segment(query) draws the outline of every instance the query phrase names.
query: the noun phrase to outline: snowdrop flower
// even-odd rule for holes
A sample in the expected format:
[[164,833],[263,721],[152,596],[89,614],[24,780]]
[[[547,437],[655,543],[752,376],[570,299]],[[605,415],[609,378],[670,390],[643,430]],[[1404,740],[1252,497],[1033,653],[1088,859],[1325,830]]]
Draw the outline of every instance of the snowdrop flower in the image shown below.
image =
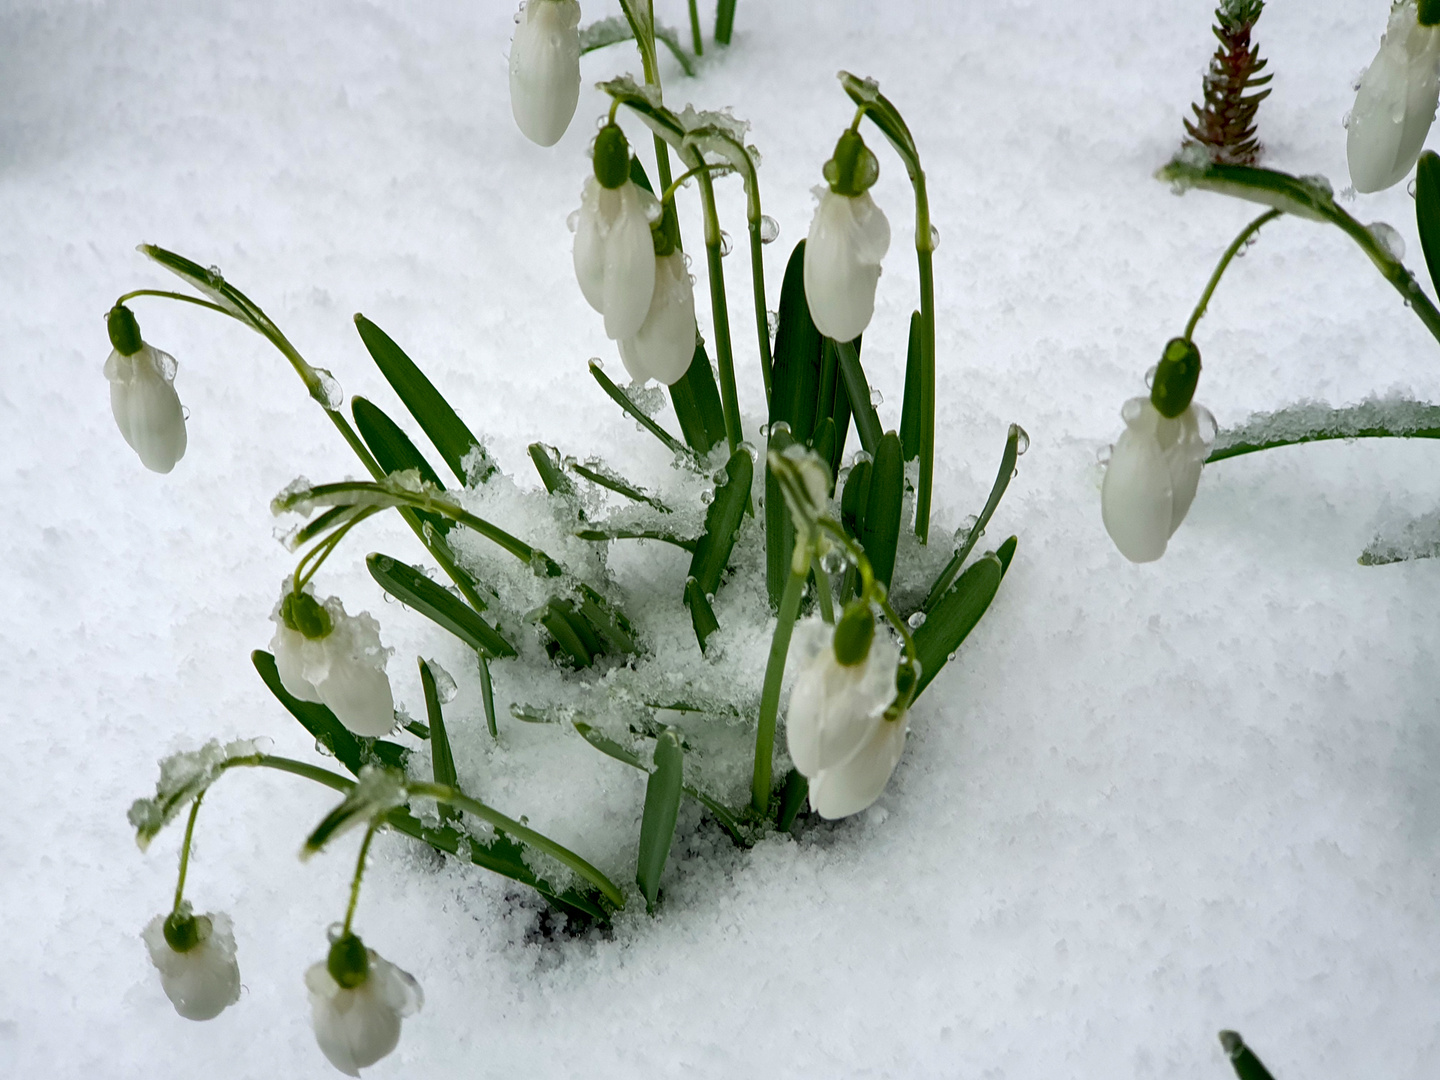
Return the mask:
[[392,1052],[398,1043],[403,1019],[423,1007],[423,993],[414,978],[366,947],[356,935],[346,934],[333,943],[327,960],[313,965],[304,974],[312,1009],[312,1021],[318,1045],[329,1061],[344,1074],[353,1076]]
[[354,617],[347,614],[339,598],[330,597],[321,604],[308,592],[294,593],[287,578],[285,592],[271,616],[277,627],[271,646],[280,679],[286,690],[299,699],[326,705],[351,732],[362,737],[382,737],[395,727],[393,696],[385,669],[389,650],[381,646],[378,623],[365,611]]
[[806,297],[813,321],[822,334],[838,341],[849,341],[860,335],[872,317],[881,261],[891,243],[888,221],[867,192],[878,177],[878,163],[857,132],[848,129],[841,137],[824,171],[829,187],[814,189],[819,201],[807,239],[804,260],[804,281]]
[[143,342],[133,313],[118,303],[108,314],[107,321],[113,349],[104,366],[104,374],[110,383],[112,412],[122,435],[149,470],[167,474],[183,456],[187,442],[184,414],[173,383],[178,365],[171,356]]
[[657,267],[650,222],[659,216],[659,204],[650,193],[643,191],[629,179],[629,146],[620,128],[611,122],[596,137],[594,152],[594,175],[586,179],[579,210],[575,217],[574,266],[583,295],[593,308],[604,315],[605,332],[610,339],[619,341],[637,336],[648,318],[656,285]]
[[195,1021],[209,1020],[240,999],[240,978],[231,921],[223,912],[193,917],[186,901],[171,915],[157,915],[144,929],[142,937],[155,967],[159,970],[163,989],[180,1016]]
[[902,755],[906,736],[906,716],[889,719],[884,714],[895,698],[899,648],[888,640],[874,640],[874,618],[868,603],[858,601],[850,604],[834,632],[817,620],[802,626],[797,643],[804,658],[790,700],[787,721],[788,748],[796,768],[809,779],[810,807],[827,819],[845,817],[867,808],[878,798]]
[[1416,0],[1403,0],[1392,8],[1386,33],[1374,61],[1362,78],[1348,124],[1347,155],[1353,187],[1360,193],[1376,192],[1399,183],[1416,163],[1440,100],[1440,26],[1420,24]]
[[580,86],[580,45],[578,28],[581,12],[577,0],[529,0],[521,6],[509,57],[511,106],[516,123],[526,137],[543,147],[553,146],[566,131],[577,105]]
[[651,378],[667,385],[673,384],[686,374],[694,356],[696,339],[696,321],[692,282],[681,251],[675,250],[656,259],[656,278],[649,311],[643,324],[634,336],[619,340],[620,355],[628,372],[635,381],[643,382]]
[[1106,529],[1122,555],[1134,562],[1150,562],[1163,556],[1169,540],[1184,519],[1196,493],[1199,476],[1216,434],[1215,422],[1208,410],[1190,400],[1199,371],[1199,354],[1191,342],[1176,338],[1169,344],[1156,376],[1151,398],[1131,398],[1121,410],[1126,428],[1112,449],[1102,488],[1102,515]]

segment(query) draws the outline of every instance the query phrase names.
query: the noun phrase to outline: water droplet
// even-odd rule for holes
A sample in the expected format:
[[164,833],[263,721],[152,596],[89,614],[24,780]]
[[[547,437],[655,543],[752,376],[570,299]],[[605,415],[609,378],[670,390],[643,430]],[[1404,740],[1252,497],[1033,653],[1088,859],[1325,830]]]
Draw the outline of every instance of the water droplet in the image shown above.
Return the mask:
[[948,654],[947,658],[947,662],[953,662],[956,658],[957,653],[953,651]]
[[705,598],[707,603],[713,605],[715,598],[715,593],[711,592],[705,594]]
[[767,310],[766,315],[768,333],[772,340],[776,337],[778,330],[778,312],[773,310]]
[[1212,413],[1202,405],[1192,404],[1192,414],[1196,422],[1198,436],[1203,443],[1208,446],[1213,443],[1218,431],[1218,425]]
[[1416,197],[1417,191],[1417,179],[1412,179],[1408,184],[1406,190],[1412,199]]
[[315,743],[315,751],[322,756],[333,757],[335,753],[324,743],[317,739]]
[[1023,456],[1028,450],[1030,446],[1030,437],[1024,428],[1017,425],[1011,425],[1016,438],[1016,448],[1017,456]]
[[1367,226],[1367,230],[1379,245],[1383,249],[1393,258],[1397,261],[1403,260],[1405,252],[1405,244],[1403,239],[1393,227],[1383,222],[1374,222]]
[[1158,370],[1158,365],[1152,364],[1145,373],[1144,378],[1144,383],[1147,388],[1153,388],[1154,380]]
[[978,516],[972,515],[966,518],[956,530],[954,534],[954,544],[957,550],[968,542],[970,534],[975,528],[978,523]]
[[1113,444],[1108,444],[1099,448],[1096,453],[1096,459],[1098,464],[1103,467],[1108,466],[1113,450]]
[[940,243],[940,232],[937,226],[932,225],[930,231],[931,251],[938,250]]
[[1126,401],[1121,410],[1121,417],[1124,422],[1128,424],[1138,419],[1142,412],[1145,403],[1144,399],[1138,398],[1133,398]]
[[434,679],[437,699],[442,704],[446,704],[454,700],[459,692],[454,679],[435,659],[427,659],[426,663],[429,668]]
[[729,478],[727,470],[722,468],[712,475],[712,480],[716,486],[723,486],[728,482]]
[[1352,113],[1348,111],[1343,115],[1341,122],[1343,128],[1349,129],[1352,118]]
[[845,568],[845,558],[839,549],[832,549],[825,554],[821,560],[822,569],[828,574],[837,574]]
[[770,425],[768,424],[762,424],[759,430],[759,433],[762,438],[768,438],[770,433]]
[[216,265],[212,265],[207,269],[206,274],[208,282],[213,288],[218,288],[224,285],[224,279],[220,268]]
[[377,558],[376,563],[378,569],[384,573],[392,572],[394,565],[393,559],[387,556],[382,555]]
[[778,223],[774,218],[768,215],[762,215],[759,224],[759,233],[762,244],[770,244],[778,238],[780,230]]
[[916,611],[907,618],[907,623],[911,629],[917,629],[924,625],[926,618],[924,611]]
[[791,434],[791,429],[789,423],[784,421],[777,421],[771,425],[769,437],[773,438],[778,435],[783,434],[787,435]]
[[604,370],[604,361],[599,357],[592,357],[589,362],[591,367],[602,371]]
[[692,266],[692,259],[689,253],[682,253],[682,259],[683,263],[687,270]]
[[322,404],[331,411],[338,411],[342,406],[344,399],[343,390],[328,369],[318,368],[314,370],[317,376],[319,396]]
[[883,395],[879,390],[872,387],[870,390],[870,402],[873,407],[879,407],[884,401]]
[[566,219],[566,223],[568,230],[572,233],[576,233],[580,218],[580,212],[577,208],[569,214]]
[[703,504],[708,505],[713,501],[714,495],[712,491],[707,490],[701,493],[700,500]]
[[182,419],[188,422],[190,418],[191,414],[188,406],[182,405]]
[[720,253],[722,257],[728,256],[731,252],[732,248],[731,238],[728,232],[722,230],[720,237]]

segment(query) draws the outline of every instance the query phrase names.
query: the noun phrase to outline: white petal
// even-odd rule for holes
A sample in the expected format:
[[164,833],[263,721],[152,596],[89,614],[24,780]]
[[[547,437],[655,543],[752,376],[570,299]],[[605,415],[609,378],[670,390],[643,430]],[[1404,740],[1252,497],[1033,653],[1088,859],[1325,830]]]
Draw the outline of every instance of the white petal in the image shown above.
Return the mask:
[[1378,191],[1402,181],[1417,161],[1440,99],[1440,28],[1418,26],[1415,5],[1409,2],[1393,9],[1379,52],[1362,78],[1347,129],[1347,155],[1353,187],[1363,193]]
[[619,351],[628,372],[638,382],[652,378],[669,386],[682,378],[688,369],[695,353],[696,327],[693,288],[682,252],[677,251],[656,261],[656,279],[650,307],[645,322],[633,337],[619,340]]
[[797,770],[810,778],[851,758],[872,736],[894,696],[894,679],[900,653],[895,645],[882,637],[873,642],[865,663],[846,668],[836,660],[832,644],[834,629],[817,622],[805,624],[806,646],[802,646],[800,671],[791,695],[786,721],[787,745]]
[[157,915],[141,933],[152,961],[160,973],[163,988],[178,1014],[184,1018],[199,1021],[212,1019],[240,998],[240,978],[231,921],[225,913],[212,913],[197,918],[209,921],[209,933],[191,949],[183,953],[175,953],[163,936],[167,914]]
[[346,1075],[359,1076],[359,1069],[370,1066],[393,1051],[400,1037],[402,1017],[415,1011],[423,1002],[418,986],[410,976],[379,956],[374,950],[369,950],[370,977],[356,989],[343,989],[334,982],[324,962],[313,965],[306,972],[305,981],[310,993],[313,1025],[318,1045],[333,1065]]
[[270,645],[282,685],[291,695],[303,701],[321,703],[321,698],[315,686],[305,676],[306,662],[304,656],[304,649],[307,641],[302,634],[285,626],[278,616],[278,607],[272,617],[278,624]]
[[604,313],[605,244],[600,205],[601,194],[604,190],[592,174],[586,179],[582,192],[582,202],[579,209],[572,252],[575,273],[583,295],[595,311]]
[[835,819],[851,815],[869,807],[881,794],[903,753],[906,736],[906,717],[882,721],[852,757],[842,764],[823,771],[817,776],[810,779],[809,797],[812,808],[824,818]]
[[175,366],[174,358],[148,345],[142,345],[140,351],[125,357],[114,350],[105,365],[105,374],[110,381],[112,412],[123,437],[137,453],[145,466],[155,472],[168,473],[183,456],[187,443],[183,411],[172,382]]
[[1135,415],[1115,444],[1106,470],[1102,492],[1102,515],[1106,529],[1122,555],[1134,562],[1153,561],[1163,555],[1172,529],[1172,483],[1170,470],[1156,434],[1162,417],[1148,399],[1136,398],[1126,405]]
[[321,700],[351,732],[364,737],[378,737],[389,733],[395,726],[393,695],[385,670],[388,651],[381,646],[378,623],[365,611],[353,617],[346,614],[340,601],[333,597],[326,600],[325,606],[332,619],[332,633],[317,643],[322,650],[319,662],[308,667],[306,673],[313,681]]
[[806,296],[813,320],[821,333],[838,341],[851,341],[865,329],[872,317],[881,261],[891,241],[888,221],[867,192],[852,199],[824,189],[807,239],[804,261],[804,277]]
[[1171,536],[1183,521],[1194,498],[1203,466],[1213,441],[1215,428],[1213,418],[1204,407],[1193,404],[1184,413],[1173,421],[1162,421],[1161,425],[1174,424],[1178,430],[1174,445],[1166,448],[1165,455],[1172,486],[1172,498],[1170,532]]
[[509,61],[512,111],[518,127],[526,137],[541,146],[553,146],[565,132],[577,106],[581,78],[579,65],[580,49],[578,29],[580,10],[577,0],[532,0],[523,7],[512,43]]
[[617,341],[634,336],[645,322],[654,292],[656,279],[656,261],[649,219],[635,184],[627,180],[619,189],[601,192],[602,212],[606,205],[606,196],[615,196],[617,205],[609,221],[605,242],[603,309],[607,337]]

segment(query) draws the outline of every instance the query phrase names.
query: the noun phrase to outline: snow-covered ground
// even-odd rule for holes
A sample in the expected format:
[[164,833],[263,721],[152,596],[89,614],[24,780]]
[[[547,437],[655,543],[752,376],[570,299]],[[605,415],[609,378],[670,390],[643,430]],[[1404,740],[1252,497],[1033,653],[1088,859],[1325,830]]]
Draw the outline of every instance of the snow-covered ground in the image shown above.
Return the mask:
[[[1034,440],[990,535],[1020,534],[1019,554],[990,614],[915,711],[907,755],[878,806],[854,820],[740,853],[686,824],[657,918],[632,904],[609,936],[547,937],[533,896],[476,868],[440,863],[402,838],[381,837],[357,921],[369,944],[419,978],[428,1001],[372,1076],[1225,1077],[1216,1030],[1238,1027],[1279,1077],[1423,1078],[1440,1069],[1440,785],[1435,564],[1358,567],[1354,559],[1382,524],[1435,509],[1440,493],[1433,443],[1329,443],[1217,464],[1162,562],[1125,563],[1100,527],[1097,454],[1251,208],[1199,192],[1178,200],[1150,175],[1172,152],[1211,51],[1211,3],[740,0],[735,43],[688,80],[664,60],[669,101],[733,109],[753,122],[766,208],[783,230],[766,255],[773,308],[787,251],[806,230],[821,166],[852,113],[833,72],[869,73],[905,112],[925,158],[940,243],[938,509],[949,529],[980,508],[1011,420]],[[268,499],[298,474],[334,480],[359,469],[283,361],[257,336],[197,309],[136,301],[145,336],[178,357],[191,445],[171,476],[148,474],[120,439],[108,410],[103,313],[123,290],[175,284],[132,249],[150,240],[219,266],[349,391],[396,407],[348,321],[362,310],[407,347],[527,486],[532,439],[605,456],[652,484],[666,471],[659,448],[612,408],[584,372],[588,356],[618,359],[573,280],[565,218],[577,202],[593,120],[607,105],[589,83],[636,67],[626,48],[589,55],[577,121],[557,148],[540,151],[514,129],[506,91],[509,3],[5,2],[0,5],[0,494],[8,571],[0,576],[5,823],[0,829],[0,1075],[17,1078],[326,1076],[300,978],[342,910],[354,841],[302,867],[294,852],[333,796],[280,774],[227,776],[205,803],[188,895],[234,917],[246,994],[213,1023],[180,1020],[163,995],[138,933],[170,900],[180,828],[138,853],[124,811],[154,784],[157,757],[211,737],[265,736],[294,757],[314,750],[250,669],[289,557],[272,539]],[[1198,396],[1225,423],[1308,396],[1342,404],[1398,389],[1440,400],[1436,345],[1355,247],[1335,230],[1283,219],[1229,273],[1197,337],[1207,365]],[[1383,1],[1273,3],[1257,32],[1277,79],[1260,115],[1269,164],[1346,183],[1342,118],[1384,23]],[[556,832],[626,883],[633,849],[602,840],[637,815],[644,782],[552,728],[522,728],[501,714],[508,739],[554,743],[554,774],[599,808],[596,821],[557,818]],[[359,556],[367,549],[421,556],[401,524],[383,523],[326,566],[326,588],[381,617],[399,699],[420,715],[417,652],[462,667],[460,647],[380,597]],[[896,228],[865,353],[887,426],[897,423],[905,329],[916,292],[904,169],[876,138],[883,173],[875,194]],[[753,433],[762,420],[742,245],[728,263],[742,404]],[[1421,263],[1405,186],[1345,203],[1360,219],[1391,221]],[[556,798],[539,777],[486,792],[507,813],[543,815]],[[743,237],[739,185],[723,181],[727,228]],[[664,556],[647,565],[678,596],[684,564]],[[688,249],[700,248],[692,193],[684,194]],[[685,4],[658,0],[665,21],[681,24]]]

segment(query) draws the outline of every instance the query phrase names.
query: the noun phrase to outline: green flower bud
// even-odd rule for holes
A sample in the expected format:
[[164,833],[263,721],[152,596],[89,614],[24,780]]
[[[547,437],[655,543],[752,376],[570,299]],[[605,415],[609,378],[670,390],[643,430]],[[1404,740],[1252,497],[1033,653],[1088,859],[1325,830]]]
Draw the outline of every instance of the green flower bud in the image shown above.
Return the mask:
[[1175,338],[1167,343],[1162,358],[1157,367],[1151,390],[1151,402],[1162,416],[1172,419],[1181,416],[1190,405],[1194,395],[1201,369],[1201,359],[1199,351],[1192,341],[1184,338]]
[[286,594],[281,603],[281,617],[287,627],[302,634],[306,639],[317,640],[328,637],[333,628],[331,617],[324,607],[309,593],[296,593],[292,591]]
[[177,953],[187,953],[210,936],[211,924],[209,919],[203,916],[197,918],[190,914],[188,902],[177,911],[168,916],[163,925],[164,938],[172,950]]
[[1417,22],[1421,26],[1433,26],[1440,23],[1440,0],[1418,0]]
[[864,663],[869,655],[875,632],[875,619],[868,602],[856,600],[847,605],[835,630],[833,646],[838,664],[847,667],[853,667]]
[[848,197],[856,197],[868,190],[877,181],[879,172],[878,161],[857,131],[848,129],[838,139],[832,158],[823,166],[823,175],[834,193]]
[[344,989],[353,989],[364,983],[369,977],[369,960],[368,951],[357,934],[347,933],[332,944],[327,959],[327,970],[336,983]]
[[629,144],[622,130],[617,124],[609,123],[598,134],[594,143],[593,160],[594,174],[601,186],[610,189],[620,188],[630,177],[630,161]]
[[107,327],[113,347],[123,356],[130,356],[140,351],[143,344],[137,322],[132,312],[122,304],[117,304],[107,313]]

